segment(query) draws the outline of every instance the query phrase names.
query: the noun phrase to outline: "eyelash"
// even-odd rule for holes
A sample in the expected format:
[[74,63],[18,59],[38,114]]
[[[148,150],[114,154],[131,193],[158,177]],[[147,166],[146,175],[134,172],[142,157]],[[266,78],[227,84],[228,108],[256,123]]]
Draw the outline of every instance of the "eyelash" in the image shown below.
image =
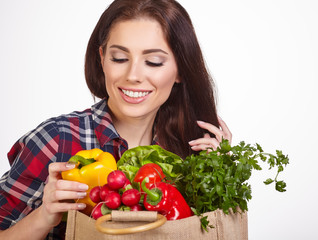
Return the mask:
[[[163,63],[156,63],[148,61],[145,61],[148,66],[153,67],[159,67],[163,66]],[[123,63],[128,61],[128,59],[114,58],[114,57],[110,60],[116,63]]]
[[123,63],[127,61],[128,61],[128,59],[124,59],[112,58],[111,61],[118,63]]
[[163,63],[155,63],[148,61],[146,61],[146,63],[148,66],[155,67],[159,67],[163,66]]

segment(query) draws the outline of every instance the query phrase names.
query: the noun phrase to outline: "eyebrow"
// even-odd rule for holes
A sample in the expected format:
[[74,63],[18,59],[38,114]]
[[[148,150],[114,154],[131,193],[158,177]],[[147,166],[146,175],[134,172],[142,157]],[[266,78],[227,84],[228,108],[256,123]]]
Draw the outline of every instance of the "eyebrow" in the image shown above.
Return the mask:
[[[148,54],[157,52],[161,52],[167,55],[169,54],[165,51],[161,49],[146,49],[145,51],[144,49],[142,53],[144,54]],[[118,45],[111,45],[110,48],[117,48],[125,52],[129,53],[129,52],[128,48]]]

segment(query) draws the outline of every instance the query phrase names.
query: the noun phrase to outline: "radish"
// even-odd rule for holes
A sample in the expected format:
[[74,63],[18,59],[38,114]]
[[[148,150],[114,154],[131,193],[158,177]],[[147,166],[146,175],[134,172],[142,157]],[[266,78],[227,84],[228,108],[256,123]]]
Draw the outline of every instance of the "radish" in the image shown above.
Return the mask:
[[90,199],[95,203],[97,203],[101,202],[100,194],[101,188],[100,186],[96,186],[92,188],[89,194]]
[[116,208],[120,207],[121,203],[121,197],[119,193],[115,192],[110,192],[110,193],[106,195],[105,200],[105,204],[108,208],[113,209],[118,209]]
[[107,178],[107,182],[108,186],[114,190],[117,190],[121,188],[125,185],[127,181],[127,177],[126,176],[122,171],[118,170],[114,170],[109,174]]
[[136,205],[130,206],[130,211],[142,211],[143,209],[141,205],[137,204]]
[[109,184],[106,184],[102,186],[100,190],[100,197],[101,201],[105,201],[106,196],[111,192],[115,192],[116,191],[112,189],[107,185]]
[[138,204],[140,200],[140,192],[136,189],[128,189],[130,190],[126,190],[122,195],[122,203],[127,206],[132,206]]
[[128,190],[125,188],[129,188],[127,189],[132,188],[131,182],[130,182],[128,178],[126,178],[126,181],[122,188]]
[[95,219],[95,220],[104,215],[102,214],[101,209],[101,208],[103,204],[101,203],[99,204],[97,204],[92,211],[91,216],[91,217]]
[[95,219],[95,220],[104,215],[111,213],[110,209],[108,209],[106,205],[102,202],[100,202],[100,203],[96,205],[92,211],[91,216],[91,217]]

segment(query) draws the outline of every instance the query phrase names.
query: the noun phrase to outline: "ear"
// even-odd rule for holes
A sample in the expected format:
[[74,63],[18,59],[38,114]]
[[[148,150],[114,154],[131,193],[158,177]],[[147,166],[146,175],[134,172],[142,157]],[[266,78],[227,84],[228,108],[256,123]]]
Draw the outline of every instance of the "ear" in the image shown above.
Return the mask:
[[99,53],[102,66],[104,69],[104,56],[103,49],[100,45],[99,49]]
[[181,83],[180,77],[178,75],[175,81],[175,83]]

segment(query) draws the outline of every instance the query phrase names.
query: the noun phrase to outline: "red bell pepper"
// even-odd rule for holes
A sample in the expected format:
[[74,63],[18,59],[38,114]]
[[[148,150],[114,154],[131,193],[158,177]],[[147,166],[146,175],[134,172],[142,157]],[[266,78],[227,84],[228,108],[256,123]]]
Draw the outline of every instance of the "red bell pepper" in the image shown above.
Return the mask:
[[148,163],[140,167],[140,168],[136,174],[133,181],[139,183],[140,185],[140,189],[141,193],[142,191],[141,185],[143,180],[147,177],[149,178],[149,182],[147,184],[146,182],[146,187],[149,188],[154,184],[162,181],[165,177],[165,176],[160,166],[154,163]]
[[190,208],[181,194],[177,189],[177,188],[168,183],[162,182],[157,183],[154,185],[152,185],[149,190],[146,186],[146,183],[150,180],[146,177],[142,182],[142,188],[145,193],[144,199],[143,203],[145,208],[150,211],[156,211],[161,214],[165,216],[169,220],[175,220],[184,218],[192,216],[193,214]]

